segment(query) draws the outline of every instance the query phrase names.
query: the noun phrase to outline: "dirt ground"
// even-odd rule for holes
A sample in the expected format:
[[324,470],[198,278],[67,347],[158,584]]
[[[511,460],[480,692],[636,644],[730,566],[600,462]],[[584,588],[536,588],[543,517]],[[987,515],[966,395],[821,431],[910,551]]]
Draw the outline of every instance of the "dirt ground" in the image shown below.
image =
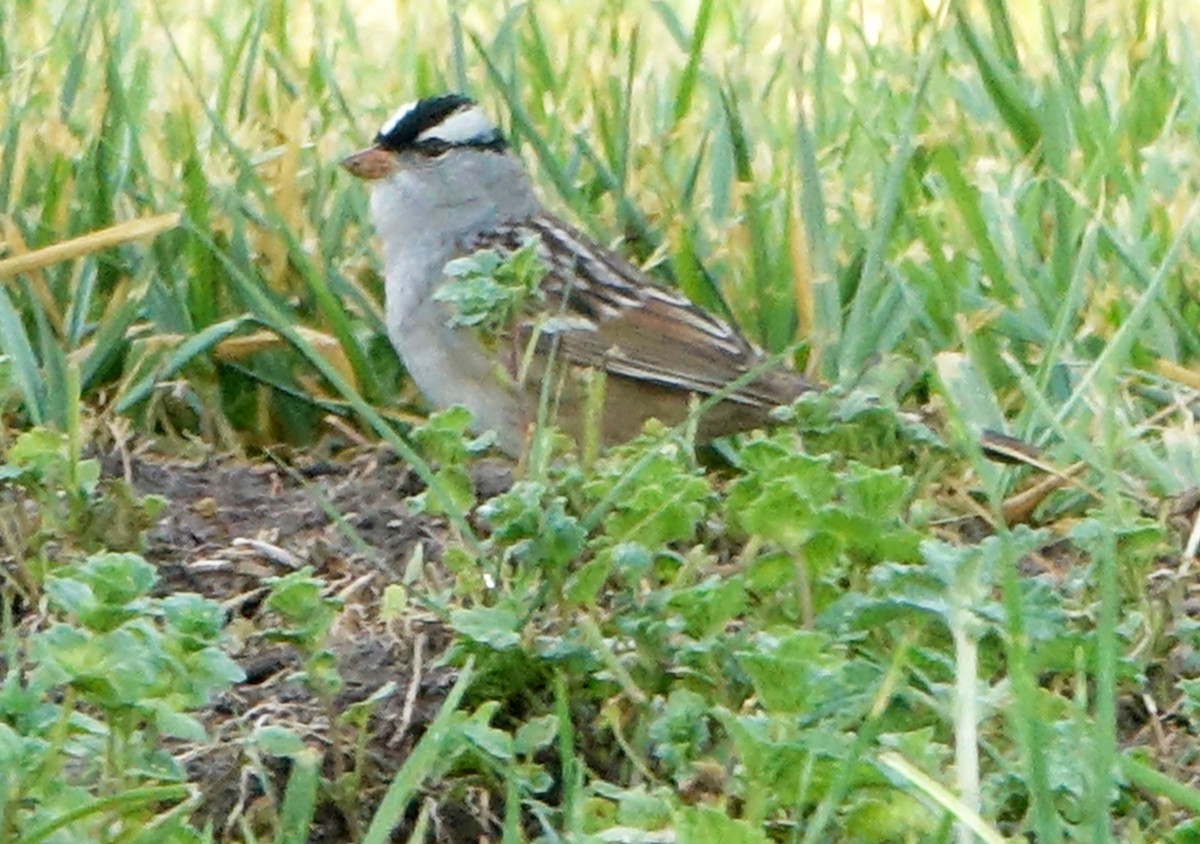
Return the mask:
[[[376,705],[368,727],[367,765],[360,788],[347,803],[362,815],[351,819],[329,800],[319,809],[310,842],[340,842],[357,838],[390,780],[437,711],[454,680],[455,670],[438,663],[451,637],[434,615],[407,611],[402,621],[387,623],[379,618],[384,587],[401,582],[419,545],[423,558],[421,577],[445,580],[438,563],[445,529],[441,520],[411,515],[403,501],[422,487],[409,470],[385,452],[370,452],[341,462],[327,461],[296,467],[211,458],[189,465],[141,457],[111,456],[103,460],[107,475],[124,476],[138,493],[162,495],[170,502],[148,537],[146,557],[160,568],[159,593],[195,592],[219,602],[229,614],[235,657],[246,673],[246,680],[215,700],[203,717],[210,735],[206,746],[176,748],[192,781],[200,784],[205,801],[197,821],[211,820],[220,840],[242,840],[241,823],[251,824],[281,798],[287,772],[286,761],[247,752],[245,738],[264,725],[287,726],[324,753],[326,776],[335,778],[350,762],[356,732],[350,727],[330,727],[331,719],[391,683],[395,690]],[[301,683],[290,678],[302,659],[293,648],[270,643],[260,633],[273,622],[265,617],[266,578],[284,575],[308,565],[345,604],[329,642],[345,685],[330,706],[324,705]],[[439,801],[430,841],[448,842],[484,841],[495,824],[486,799]],[[482,462],[473,472],[480,498],[495,495],[512,483],[510,469],[502,462]],[[395,840],[407,840],[404,829]]]

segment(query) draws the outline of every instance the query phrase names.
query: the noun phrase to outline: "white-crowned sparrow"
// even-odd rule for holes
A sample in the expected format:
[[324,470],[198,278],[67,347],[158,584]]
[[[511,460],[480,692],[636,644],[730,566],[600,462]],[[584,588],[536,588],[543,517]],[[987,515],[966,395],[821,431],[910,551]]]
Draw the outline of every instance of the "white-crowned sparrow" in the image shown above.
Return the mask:
[[[698,420],[698,436],[702,440],[770,424],[769,411],[813,387],[803,376],[785,367],[769,365],[763,353],[731,326],[657,283],[628,261],[547,212],[536,197],[528,176],[494,124],[470,98],[453,93],[405,104],[383,125],[371,146],[344,159],[343,167],[369,184],[372,221],[383,243],[386,280],[386,321],[391,341],[422,394],[436,408],[460,403],[472,411],[477,431],[494,430],[503,451],[520,456],[536,414],[544,376],[553,371],[554,422],[577,437],[584,425],[594,425],[607,444],[631,438],[651,416],[673,425],[687,416],[694,395],[702,398],[742,381]],[[516,316],[499,337],[482,338],[478,329],[463,326],[434,294],[440,285],[456,283],[444,270],[451,260],[485,248],[507,256],[532,240],[545,269],[536,300],[541,313]],[[603,412],[585,421],[581,377],[587,368],[605,371]]]

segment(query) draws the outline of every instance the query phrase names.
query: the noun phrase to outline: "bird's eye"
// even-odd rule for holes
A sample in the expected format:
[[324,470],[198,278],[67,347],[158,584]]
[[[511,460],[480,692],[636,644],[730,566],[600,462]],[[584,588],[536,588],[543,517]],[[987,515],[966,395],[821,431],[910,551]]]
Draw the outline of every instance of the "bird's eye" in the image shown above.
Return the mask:
[[415,148],[421,155],[427,158],[440,158],[450,151],[452,145],[443,141],[437,140],[429,140],[417,144]]

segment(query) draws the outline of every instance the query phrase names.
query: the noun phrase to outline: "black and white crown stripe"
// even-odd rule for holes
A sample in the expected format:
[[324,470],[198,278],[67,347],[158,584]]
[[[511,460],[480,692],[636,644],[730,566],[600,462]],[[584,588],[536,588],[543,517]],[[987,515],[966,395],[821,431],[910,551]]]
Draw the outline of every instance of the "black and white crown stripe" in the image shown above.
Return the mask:
[[506,143],[495,125],[472,99],[460,94],[451,94],[427,98],[404,104],[382,125],[376,138],[376,144],[393,151],[431,149],[443,150],[447,148],[465,146],[492,149],[503,149]]

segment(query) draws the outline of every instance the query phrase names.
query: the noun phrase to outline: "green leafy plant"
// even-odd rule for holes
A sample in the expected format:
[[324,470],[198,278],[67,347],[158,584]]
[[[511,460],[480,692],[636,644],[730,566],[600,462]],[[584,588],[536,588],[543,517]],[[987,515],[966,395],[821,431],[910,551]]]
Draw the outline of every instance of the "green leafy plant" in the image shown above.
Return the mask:
[[467,459],[483,454],[494,442],[494,433],[472,438],[468,430],[471,420],[469,410],[459,405],[431,415],[426,422],[413,430],[412,441],[434,468],[433,481],[438,488],[438,495],[433,497],[428,490],[410,499],[415,510],[433,515],[444,515],[450,507],[459,512],[467,512],[475,502],[473,485],[467,466]]
[[323,594],[327,584],[314,576],[308,567],[284,576],[271,579],[267,607],[279,615],[283,622],[281,626],[268,629],[263,633],[269,640],[286,642],[297,648],[303,657],[303,667],[296,677],[307,685],[327,707],[332,707],[332,698],[342,686],[343,681],[337,669],[335,655],[328,649],[328,636],[341,605],[339,601]]
[[508,255],[502,256],[494,250],[484,249],[450,261],[444,269],[449,280],[435,291],[434,298],[452,306],[451,325],[481,328],[487,334],[494,334],[507,328],[514,318],[527,310],[530,299],[542,298],[538,287],[547,270],[538,253],[536,241],[530,239]]
[[155,522],[166,502],[158,496],[136,496],[122,479],[102,479],[99,460],[82,457],[71,435],[36,427],[19,434],[6,451],[0,467],[0,531],[18,567],[13,571],[26,595],[38,594],[47,577],[55,571],[59,559],[101,550],[139,550],[145,531]]
[[135,554],[103,553],[58,568],[45,585],[49,614],[41,631],[30,637],[27,653],[15,653],[0,689],[0,731],[4,736],[0,835],[7,841],[36,841],[52,831],[81,840],[99,840],[104,830],[136,831],[150,825],[161,829],[166,841],[198,840],[186,824],[186,809],[196,802],[185,784],[184,773],[164,747],[164,739],[204,740],[205,730],[194,714],[216,693],[243,678],[240,668],[219,648],[224,617],[219,605],[195,595],[151,596],[157,577],[153,567]]
[[[395,683],[384,684],[373,694],[341,713],[336,700],[345,683],[336,656],[330,645],[330,630],[342,608],[342,602],[325,594],[327,585],[307,568],[270,580],[266,607],[278,615],[282,624],[262,631],[267,641],[287,642],[302,655],[302,667],[290,678],[303,684],[313,693],[332,725],[330,758],[333,774],[326,788],[358,837],[361,833],[356,808],[364,770],[368,766],[366,738],[370,716],[379,703],[396,693]],[[256,733],[255,744],[270,754],[290,759],[294,766],[277,822],[280,834],[304,841],[305,818],[310,820],[317,807],[317,787],[323,755],[314,750],[288,727],[273,725]]]

